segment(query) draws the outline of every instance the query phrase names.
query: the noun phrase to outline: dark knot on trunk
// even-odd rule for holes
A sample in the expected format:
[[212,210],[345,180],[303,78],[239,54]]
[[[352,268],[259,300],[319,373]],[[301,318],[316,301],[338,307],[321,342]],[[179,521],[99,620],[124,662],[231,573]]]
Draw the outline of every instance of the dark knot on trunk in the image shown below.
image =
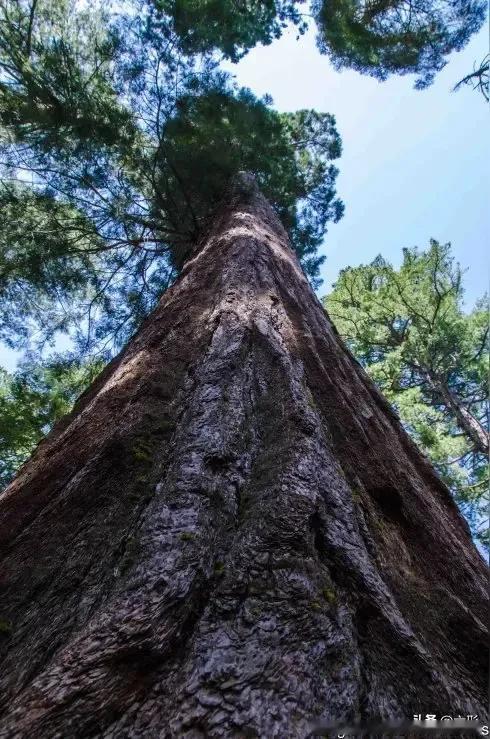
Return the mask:
[[230,178],[229,185],[229,195],[235,200],[245,200],[247,201],[260,194],[259,188],[255,176],[251,172],[243,171],[239,171]]

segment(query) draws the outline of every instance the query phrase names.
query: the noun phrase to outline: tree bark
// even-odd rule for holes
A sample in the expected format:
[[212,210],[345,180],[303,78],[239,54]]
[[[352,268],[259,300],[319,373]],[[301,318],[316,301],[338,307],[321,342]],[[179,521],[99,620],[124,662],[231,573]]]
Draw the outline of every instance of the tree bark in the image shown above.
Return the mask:
[[275,213],[248,175],[239,175],[230,188],[205,238],[135,337],[78,402],[73,413],[53,430],[0,498],[1,737],[305,737],[317,721],[413,718],[414,713],[485,715],[487,676],[487,571],[465,523],[445,486],[402,428],[393,411],[343,345],[308,284]]
[[468,437],[474,445],[475,450],[488,456],[489,452],[489,436],[482,424],[472,414],[453,394],[445,382],[438,381],[436,378],[433,382],[433,387],[440,396],[450,413],[454,416],[459,427]]

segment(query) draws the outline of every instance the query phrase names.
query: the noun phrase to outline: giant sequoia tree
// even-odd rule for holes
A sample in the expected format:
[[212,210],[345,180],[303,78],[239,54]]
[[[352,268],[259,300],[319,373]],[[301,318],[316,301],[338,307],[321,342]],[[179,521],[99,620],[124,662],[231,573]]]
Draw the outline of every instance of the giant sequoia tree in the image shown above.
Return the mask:
[[117,736],[304,737],[319,718],[327,721],[409,717],[418,712],[485,714],[487,677],[486,623],[487,609],[486,568],[446,487],[405,433],[390,406],[344,347],[311,289],[278,218],[249,175],[236,177],[204,236],[188,257],[182,272],[125,350],[105,369],[65,420],[58,424],[0,498],[1,596],[0,736]]

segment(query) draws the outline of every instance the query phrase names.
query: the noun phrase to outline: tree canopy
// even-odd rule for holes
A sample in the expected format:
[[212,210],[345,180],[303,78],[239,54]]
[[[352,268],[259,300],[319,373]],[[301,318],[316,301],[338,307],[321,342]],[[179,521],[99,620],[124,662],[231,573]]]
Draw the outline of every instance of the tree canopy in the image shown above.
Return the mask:
[[180,45],[186,53],[206,52],[216,48],[232,61],[236,61],[258,43],[267,45],[280,36],[287,24],[292,22],[296,24],[300,33],[304,31],[306,26],[298,6],[298,0],[228,0],[155,0],[155,8],[161,15],[161,21],[167,28],[169,23],[178,36]]
[[42,345],[61,332],[70,332],[81,352],[121,347],[175,276],[201,235],[228,178],[239,168],[255,172],[262,190],[278,210],[310,279],[317,284],[321,259],[316,253],[329,224],[341,218],[344,208],[335,191],[337,170],[333,163],[342,153],[333,115],[309,111],[283,115],[272,109],[270,98],[258,99],[248,90],[239,89],[219,65],[223,56],[235,61],[257,43],[271,43],[289,22],[304,32],[308,15],[315,17],[319,31],[319,46],[339,68],[347,65],[384,79],[390,73],[417,72],[420,86],[428,84],[451,50],[461,48],[484,20],[482,0],[427,0],[415,7],[412,2],[352,3],[341,0],[314,0],[309,14],[297,0],[230,2],[226,0],[134,0],[111,7],[99,1],[88,4],[62,0],[0,0],[0,202],[4,216],[0,238],[0,337],[12,346]]
[[412,73],[418,75],[415,86],[420,89],[431,84],[436,73],[446,65],[449,53],[463,49],[471,36],[481,28],[485,19],[486,3],[482,0],[422,0],[418,2],[411,0],[314,0],[313,7],[318,29],[318,46],[323,53],[327,54],[337,69],[351,68],[382,80],[393,74],[405,74]]
[[[279,213],[310,278],[315,282],[322,259],[315,254],[329,223],[342,217],[343,205],[334,192],[337,169],[331,162],[340,156],[341,145],[332,114],[311,111],[277,114],[268,98],[258,99],[248,90],[237,88],[212,55],[187,56],[184,51],[205,51],[208,41],[175,34],[176,20],[165,13],[196,10],[192,3],[129,3],[111,14],[101,6],[82,7],[62,0],[5,0],[0,8],[3,16],[0,44],[1,203],[3,215],[0,264],[0,329],[2,338],[15,347],[35,338],[40,346],[60,331],[71,331],[80,350],[122,345],[176,274],[199,239],[229,177],[240,169],[251,170]],[[208,2],[209,13],[218,6]]]
[[476,531],[480,525],[488,483],[487,459],[488,455],[488,313],[484,299],[468,314],[462,307],[463,289],[461,269],[453,262],[449,244],[442,245],[432,239],[428,250],[404,249],[402,266],[397,270],[380,256],[368,265],[343,270],[332,291],[325,299],[325,305],[338,330],[356,357],[397,408],[403,421],[417,442],[428,454],[452,490]]
[[295,23],[300,35],[307,27],[307,19],[314,17],[318,33],[317,37],[319,50],[328,55],[337,69],[350,68],[383,80],[392,74],[417,74],[416,87],[422,88],[431,84],[436,73],[446,65],[448,54],[462,49],[472,35],[480,29],[484,20],[487,5],[484,0],[425,0],[416,3],[412,0],[311,0],[309,11],[300,0],[252,0],[237,2],[226,0],[156,0],[155,5],[179,36],[181,45],[187,52],[218,50],[234,62],[257,43],[266,44],[280,36],[287,23]]

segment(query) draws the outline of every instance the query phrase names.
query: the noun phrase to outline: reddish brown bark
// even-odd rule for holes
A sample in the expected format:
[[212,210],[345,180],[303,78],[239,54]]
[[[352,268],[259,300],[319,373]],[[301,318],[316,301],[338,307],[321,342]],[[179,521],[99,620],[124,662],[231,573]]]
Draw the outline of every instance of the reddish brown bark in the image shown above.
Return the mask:
[[449,493],[401,427],[388,404],[345,349],[306,280],[275,214],[247,176],[240,176],[229,191],[208,235],[137,335],[80,400],[73,414],[46,439],[0,499],[0,618],[11,627],[1,637],[0,736],[53,737],[304,737],[317,719],[412,718],[413,712],[484,714],[487,682],[487,570]]

